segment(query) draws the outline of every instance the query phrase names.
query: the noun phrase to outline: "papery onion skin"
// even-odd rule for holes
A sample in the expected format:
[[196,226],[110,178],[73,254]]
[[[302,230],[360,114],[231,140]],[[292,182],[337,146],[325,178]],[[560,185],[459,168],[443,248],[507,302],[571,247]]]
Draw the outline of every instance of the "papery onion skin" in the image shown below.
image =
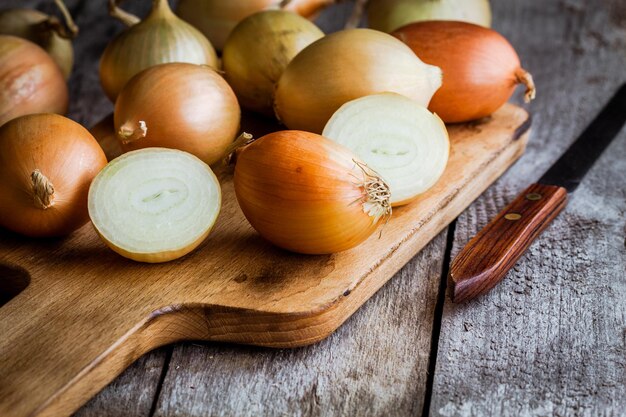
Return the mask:
[[100,65],[100,78],[103,90],[113,102],[128,80],[141,71],[152,66],[165,63],[178,62],[206,65],[219,70],[219,61],[213,47],[203,34],[193,27],[176,16],[170,9],[166,0],[156,0],[151,12],[144,20],[121,33],[107,46],[101,58]]
[[67,85],[60,69],[49,55],[36,44],[21,38],[5,35],[0,35],[0,125],[16,117],[29,114],[46,112],[64,114],[67,110],[69,97]]
[[[77,123],[60,115],[50,114],[37,114],[23,116],[12,120],[0,128],[0,226],[24,235],[34,237],[50,237],[67,235],[88,222],[87,201],[88,190],[91,182],[96,175],[106,164],[106,157],[96,141],[86,129]],[[48,192],[49,204],[41,204],[41,188],[36,191],[32,176],[35,171],[39,171],[47,184],[52,186],[53,194]]]
[[294,13],[278,10],[271,10],[253,14],[238,24],[231,34],[224,48],[222,58],[225,77],[237,95],[242,106],[269,116],[273,116],[273,97],[275,86],[284,70],[292,59],[305,47],[324,36],[323,32],[308,20]]
[[389,33],[407,24],[420,21],[443,20],[465,21],[487,27],[491,27],[491,10],[489,0],[370,0],[368,4],[368,19],[369,27]]
[[408,97],[420,104],[426,106],[441,83],[441,71],[436,67],[424,64],[407,46],[390,35],[369,29],[351,29],[328,35],[305,48],[290,62],[278,82],[275,94],[275,111],[278,118],[289,128],[317,133],[321,133],[326,123],[337,109],[346,102],[368,95],[384,92],[395,92]]
[[415,22],[397,30],[392,34],[408,45],[424,61],[443,69],[443,85],[432,98],[429,109],[440,116],[446,123],[464,122],[479,119],[490,115],[502,106],[510,98],[518,84],[523,83],[527,85],[526,100],[534,99],[535,91],[531,75],[521,67],[519,56],[509,42],[496,31],[469,23],[450,21]]
[[[277,246],[294,252],[306,254],[327,254],[347,250],[359,244],[369,237],[391,212],[384,209],[389,197],[376,206],[385,212],[378,219],[366,212],[364,201],[368,199],[368,193],[363,184],[365,180],[364,165],[360,166],[357,158],[347,149],[319,135],[301,131],[281,131],[264,136],[244,148],[238,153],[235,167],[234,184],[237,199],[244,214],[254,228],[265,238]],[[378,179],[380,186],[388,191],[382,180]]]
[[227,83],[217,72],[206,66],[181,63],[172,63],[155,66],[138,74],[129,81],[120,94],[116,102],[114,114],[114,124],[116,133],[125,151],[151,147],[163,147],[177,149],[191,153],[210,165],[219,160],[238,133],[240,122],[240,109],[235,94]]

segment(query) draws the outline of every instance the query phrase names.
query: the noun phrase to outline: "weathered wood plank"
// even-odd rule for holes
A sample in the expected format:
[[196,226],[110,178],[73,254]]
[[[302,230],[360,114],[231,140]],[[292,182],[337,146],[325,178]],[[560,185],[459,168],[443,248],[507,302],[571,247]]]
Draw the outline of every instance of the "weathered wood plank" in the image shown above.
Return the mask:
[[[444,309],[431,408],[432,416],[471,416],[488,415],[511,416],[603,416],[622,415],[626,409],[626,346],[624,336],[626,325],[626,253],[624,249],[624,214],[626,210],[626,132],[622,132],[573,196],[567,209],[536,242],[503,282],[490,293],[466,305],[454,305],[447,301]],[[626,60],[626,4],[618,1],[595,2],[569,1],[521,2],[494,2],[496,27],[512,40],[537,81],[539,97],[532,106],[534,117],[534,135],[524,158],[460,217],[457,223],[453,254],[458,253],[465,243],[520,191],[539,176],[567,147],[624,79]]]

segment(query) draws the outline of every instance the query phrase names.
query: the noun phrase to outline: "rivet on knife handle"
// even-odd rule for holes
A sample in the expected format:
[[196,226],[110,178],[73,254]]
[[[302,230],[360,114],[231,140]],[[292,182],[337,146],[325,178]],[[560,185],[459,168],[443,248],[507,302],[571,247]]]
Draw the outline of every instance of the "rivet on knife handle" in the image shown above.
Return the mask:
[[565,188],[553,185],[533,184],[523,192],[469,242],[453,261],[448,279],[448,285],[452,301],[458,303],[469,300],[489,290],[503,278],[534,240],[548,225],[566,205],[568,196]]

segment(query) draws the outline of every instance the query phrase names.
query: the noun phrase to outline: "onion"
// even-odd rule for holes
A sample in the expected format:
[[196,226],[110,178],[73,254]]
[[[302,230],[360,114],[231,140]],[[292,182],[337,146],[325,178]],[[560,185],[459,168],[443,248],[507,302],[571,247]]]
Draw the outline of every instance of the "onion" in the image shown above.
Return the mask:
[[286,68],[277,85],[275,96],[275,110],[279,119],[289,128],[321,133],[326,123],[337,109],[343,104],[356,98],[387,91],[402,94],[426,106],[441,83],[441,71],[436,67],[424,64],[406,45],[389,35],[369,29],[352,29],[335,33],[324,37],[310,45],[297,55]]
[[465,21],[487,27],[491,27],[491,12],[489,0],[370,0],[368,7],[368,21],[371,28],[387,32],[391,32],[400,27],[410,23],[419,21],[446,20]]
[[[158,64],[174,62],[181,62],[207,65],[218,70],[219,64],[217,56],[210,42],[196,29],[173,14],[166,0],[153,0],[153,8],[150,14],[142,21],[133,25],[114,39],[107,47],[102,56],[100,64],[100,73],[101,83],[105,93],[113,102],[126,82],[136,74],[145,69]],[[120,10],[115,5],[114,0],[110,0],[112,14],[129,24],[139,19]]]
[[21,38],[5,35],[0,35],[0,125],[18,116],[35,113],[66,113],[68,104],[68,91],[66,83],[60,69],[45,51],[33,43]]
[[526,86],[525,100],[528,102],[535,97],[535,87],[531,75],[520,66],[520,59],[511,44],[501,35],[493,30],[469,23],[448,21],[435,21],[414,23],[397,30],[394,35],[410,46],[417,55],[427,63],[439,66],[443,71],[443,85],[435,94],[429,106],[430,110],[436,113],[447,123],[463,122],[477,119],[490,115],[503,105],[512,95],[516,86],[521,83]]
[[193,154],[208,164],[212,164],[220,159],[238,132],[240,120],[240,110],[235,94],[223,78],[216,72],[207,66],[179,63],[157,65],[138,74],[129,81],[120,94],[116,102],[114,114],[115,131],[125,151],[149,147],[162,147],[179,149]]
[[391,193],[391,206],[397,206],[408,203],[433,186],[442,175],[447,163],[449,152],[449,140],[445,126],[439,117],[429,112],[426,108],[403,96],[393,93],[383,93],[354,100],[343,105],[331,118],[323,131],[323,135],[350,149],[370,167],[381,175],[389,186]]
[[205,240],[217,219],[221,205],[221,194],[219,182],[209,167],[193,155],[181,151],[159,148],[150,148],[124,154],[107,165],[94,180],[89,190],[88,203],[89,215],[96,230],[105,243],[113,250],[124,257],[138,261],[154,263],[170,261],[189,253]]
[[78,34],[78,28],[74,23],[71,16],[62,0],[54,0],[66,20],[66,27],[54,16],[50,16],[36,10],[19,8],[0,11],[0,35],[11,35],[24,38],[38,45],[48,52],[61,69],[66,79],[69,78],[73,64],[73,49],[71,40]]
[[241,20],[257,12],[264,10],[282,8],[286,10],[295,12],[307,18],[313,18],[323,8],[333,3],[333,0],[180,0],[177,10],[178,15],[199,29],[212,43],[219,51],[223,48],[230,33]]
[[21,234],[33,237],[45,237],[66,235],[77,229],[88,221],[87,202],[88,189],[93,178],[106,164],[105,155],[94,138],[79,124],[62,116],[50,114],[36,114],[23,116],[12,120],[0,127],[0,226]]
[[275,85],[287,65],[300,51],[311,43],[324,36],[323,32],[311,22],[296,14],[289,12],[276,10],[257,13],[243,20],[232,32],[224,48],[222,57],[225,77],[237,95],[243,107],[269,115],[273,115],[273,96]]
[[351,151],[319,135],[301,131],[282,131],[267,135],[249,144],[238,153],[235,167],[234,184],[237,199],[244,214],[254,228],[265,238],[281,248],[304,254],[326,254],[347,250],[367,239],[376,229],[380,222],[391,214],[389,203],[389,189],[382,179],[357,158]]

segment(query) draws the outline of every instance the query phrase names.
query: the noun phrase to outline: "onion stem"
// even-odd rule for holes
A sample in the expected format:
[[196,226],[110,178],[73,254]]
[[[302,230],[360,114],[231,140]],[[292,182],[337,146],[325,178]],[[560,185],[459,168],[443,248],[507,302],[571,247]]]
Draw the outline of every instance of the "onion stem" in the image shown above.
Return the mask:
[[117,4],[120,0],[109,0],[109,15],[119,20],[127,26],[129,27],[138,23],[142,20],[133,14],[127,12],[120,8]]
[[64,38],[71,39],[75,38],[79,32],[79,28],[75,23],[72,17],[63,0],[53,0],[63,16],[65,22],[66,28],[61,26],[63,30],[57,30],[60,36]]
[[383,217],[387,220],[392,215],[392,209],[390,202],[391,193],[389,187],[380,176],[364,164],[354,160],[354,163],[361,169],[365,176],[365,182],[361,185],[366,193],[361,201],[363,205],[363,211],[371,217],[374,217],[374,225]]
[[524,96],[524,100],[527,104],[536,97],[536,89],[532,75],[527,71],[521,68],[516,71],[517,81],[525,85],[526,89]]
[[130,123],[126,123],[121,126],[118,132],[118,136],[119,136],[123,144],[127,144],[135,141],[142,138],[146,137],[147,133],[147,127],[146,122],[142,120],[138,122],[138,125],[134,126]]
[[54,204],[53,202],[54,194],[54,187],[47,177],[41,173],[37,168],[31,174],[32,187],[35,207],[45,210]]

